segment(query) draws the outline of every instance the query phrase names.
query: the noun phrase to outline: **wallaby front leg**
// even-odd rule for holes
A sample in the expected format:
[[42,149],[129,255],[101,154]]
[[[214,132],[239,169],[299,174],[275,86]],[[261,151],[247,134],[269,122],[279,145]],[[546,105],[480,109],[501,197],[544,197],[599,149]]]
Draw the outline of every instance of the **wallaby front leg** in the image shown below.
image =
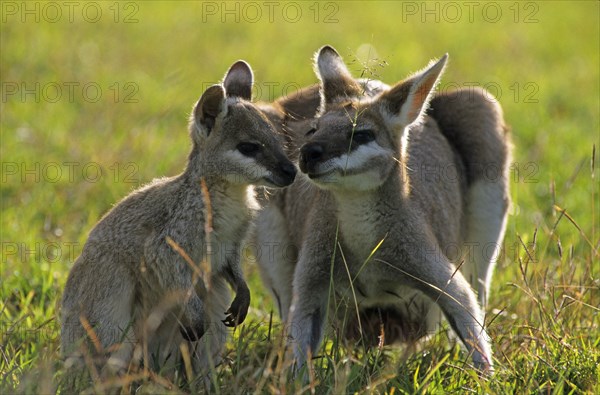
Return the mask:
[[330,277],[329,267],[330,263],[329,259],[321,260],[316,260],[312,257],[303,257],[301,252],[301,256],[295,271],[293,287],[294,293],[292,304],[289,313],[289,341],[293,347],[297,371],[303,366],[308,357],[314,356],[318,349],[323,337],[325,323],[328,304]]
[[[460,338],[472,356],[476,368],[485,371],[491,370],[493,366],[490,341],[484,327],[484,316],[477,302],[476,295],[462,274],[448,260],[441,252],[439,248],[428,249],[437,253],[425,254],[416,254],[421,260],[409,260],[410,264],[403,265],[396,270],[386,270],[388,278],[394,272],[399,273],[408,278],[411,283],[439,305],[451,326]],[[390,266],[394,268],[390,263],[380,260],[380,262]],[[406,254],[415,258],[415,255]],[[427,251],[424,247],[423,251]]]
[[249,290],[245,282],[238,284],[236,288],[236,295],[229,309],[225,312],[226,318],[222,321],[226,326],[230,327],[234,327],[240,325],[246,318],[250,303],[251,298]]
[[[239,258],[240,254],[239,253],[234,257],[229,257],[227,260],[227,265],[225,269],[225,277],[228,283],[234,288],[236,295],[229,309],[225,312],[226,316],[222,322],[229,327],[234,327],[241,324],[246,318],[250,303],[251,298],[250,293],[244,278]],[[235,248],[237,252],[239,247]]]
[[[488,371],[493,369],[493,365],[490,339],[484,327],[484,315],[477,302],[475,294],[469,284],[464,278],[460,272],[457,272],[447,284],[441,283],[437,285],[443,292],[439,292],[430,287],[437,300],[437,304],[439,305],[453,329],[459,335],[466,347],[472,355],[473,361],[476,368],[483,371]],[[444,273],[450,278],[453,273]]]

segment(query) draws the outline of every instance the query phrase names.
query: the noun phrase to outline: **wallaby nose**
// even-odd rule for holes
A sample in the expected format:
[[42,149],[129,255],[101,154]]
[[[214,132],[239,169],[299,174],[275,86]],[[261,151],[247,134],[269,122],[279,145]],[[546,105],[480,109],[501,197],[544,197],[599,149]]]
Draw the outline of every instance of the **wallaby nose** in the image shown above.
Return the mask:
[[300,165],[302,171],[306,173],[311,170],[318,161],[322,158],[324,150],[322,146],[318,143],[309,143],[304,145],[301,149],[300,154]]
[[295,166],[290,162],[286,163],[284,163],[281,167],[282,172],[293,181],[296,175],[297,170]]

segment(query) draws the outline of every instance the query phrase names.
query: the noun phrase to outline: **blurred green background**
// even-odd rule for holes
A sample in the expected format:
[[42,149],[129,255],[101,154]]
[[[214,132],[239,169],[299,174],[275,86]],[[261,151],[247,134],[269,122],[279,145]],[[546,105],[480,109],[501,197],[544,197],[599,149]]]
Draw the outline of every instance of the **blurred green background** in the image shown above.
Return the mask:
[[[317,81],[311,67],[313,53],[324,44],[334,45],[358,77],[367,61],[375,77],[392,84],[448,51],[451,59],[439,89],[473,85],[485,86],[499,98],[512,131],[515,150],[511,175],[513,202],[506,240],[506,256],[497,268],[491,303],[493,309],[509,312],[508,324],[539,326],[531,304],[522,303],[527,293],[510,285],[529,278],[527,285],[555,300],[555,288],[586,305],[598,306],[598,226],[598,161],[591,158],[599,142],[599,3],[594,1],[512,2],[397,2],[386,1],[302,2],[130,2],[3,2],[1,19],[1,204],[2,276],[0,328],[56,328],[55,307],[68,273],[92,226],[119,198],[155,177],[174,175],[183,169],[190,145],[186,127],[189,110],[207,86],[220,80],[229,66],[237,59],[247,60],[255,70],[256,100],[270,100]],[[37,344],[6,346],[3,370],[12,371],[14,383],[21,371],[37,364],[42,355],[56,355],[56,334]],[[264,320],[272,306],[251,263],[245,266],[253,290],[252,319]],[[598,345],[598,309],[582,310],[577,327],[593,328],[591,343]],[[525,277],[522,272],[524,244],[534,256]],[[504,350],[519,350],[508,340]],[[592,284],[575,290],[571,284]],[[555,205],[567,211],[570,221]]]

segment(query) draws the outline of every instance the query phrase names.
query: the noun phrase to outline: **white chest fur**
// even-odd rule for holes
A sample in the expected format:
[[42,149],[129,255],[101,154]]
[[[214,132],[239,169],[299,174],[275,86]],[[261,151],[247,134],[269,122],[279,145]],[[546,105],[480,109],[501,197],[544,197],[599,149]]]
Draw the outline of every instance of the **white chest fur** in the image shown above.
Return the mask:
[[226,264],[228,260],[239,260],[239,251],[240,243],[246,235],[253,213],[257,210],[258,206],[254,196],[254,190],[250,187],[235,191],[217,191],[211,193],[210,210],[210,215],[205,215],[205,217],[210,217],[211,224],[210,235],[204,242],[205,246],[204,251],[204,259],[209,259],[214,270],[222,267]]
[[340,221],[340,228],[344,243],[342,248],[350,250],[355,259],[359,261],[358,264],[362,265],[369,256],[386,235],[379,235],[377,227],[377,218],[374,205],[367,199],[346,199],[338,203],[339,207],[338,217]]

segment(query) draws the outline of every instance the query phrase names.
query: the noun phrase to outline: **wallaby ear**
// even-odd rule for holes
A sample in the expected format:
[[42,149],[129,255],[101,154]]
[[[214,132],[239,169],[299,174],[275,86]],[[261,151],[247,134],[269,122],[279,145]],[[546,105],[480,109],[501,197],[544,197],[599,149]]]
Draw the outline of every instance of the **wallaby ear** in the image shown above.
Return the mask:
[[225,99],[225,91],[221,85],[212,85],[205,91],[195,106],[193,112],[194,123],[200,128],[205,131],[207,136],[209,135],[215,125],[215,121],[218,115],[225,110],[226,106]]
[[362,89],[352,76],[346,66],[341,57],[333,47],[325,45],[317,52],[315,62],[316,73],[321,82],[321,105],[324,109],[324,104],[331,103],[352,97],[360,95]]
[[426,68],[414,74],[410,77],[394,86],[392,89],[382,95],[379,100],[382,105],[382,110],[386,116],[386,121],[394,127],[398,127],[403,128],[411,124],[419,121],[422,117],[426,110],[433,91],[443,71],[448,58],[448,54],[446,54],[436,62],[432,61]]
[[250,101],[251,99],[251,93],[253,82],[253,73],[249,64],[242,60],[239,60],[232,65],[227,72],[224,78],[224,82],[223,83],[227,97],[238,97]]

